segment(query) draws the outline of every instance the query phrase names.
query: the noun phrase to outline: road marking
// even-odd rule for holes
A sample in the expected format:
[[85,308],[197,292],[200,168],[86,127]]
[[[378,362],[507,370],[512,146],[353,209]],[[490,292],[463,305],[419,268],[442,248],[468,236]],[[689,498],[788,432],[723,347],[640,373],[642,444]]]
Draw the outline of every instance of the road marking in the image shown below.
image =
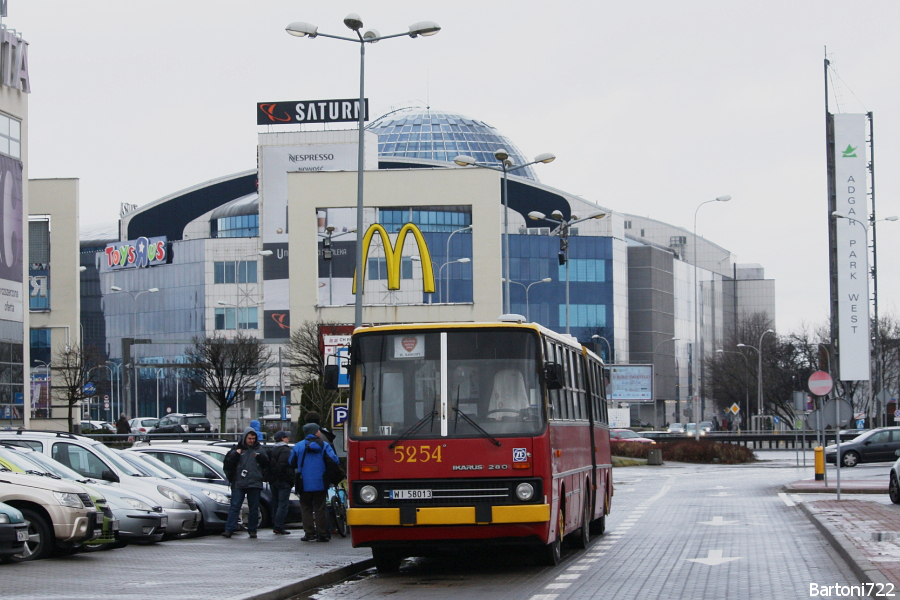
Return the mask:
[[722,557],[723,551],[721,550],[709,550],[707,558],[685,559],[691,562],[701,563],[710,566],[716,566],[728,562],[739,559],[744,557]]
[[578,574],[562,574],[558,576],[557,575],[556,580],[570,580],[579,578],[582,575]]
[[738,521],[724,521],[722,516],[714,516],[712,521],[706,522],[699,522],[699,524],[703,524],[715,526],[719,526],[731,524]]
[[599,559],[597,558],[583,558],[585,559],[581,559],[577,562],[582,563],[595,563],[599,561]]
[[584,571],[589,569],[592,568],[588,566],[574,565],[568,568],[567,567],[567,571]]
[[731,488],[727,486],[723,486],[719,485],[712,489],[722,490],[725,489],[731,489]]
[[532,596],[529,600],[555,600],[558,598],[558,594],[538,594]]
[[571,583],[552,583],[545,586],[545,589],[565,589],[571,586]]
[[778,493],[779,497],[783,500],[786,505],[786,506],[791,507],[795,506],[795,503],[791,501],[786,493]]
[[710,497],[724,497],[732,495],[726,492],[719,492],[718,494],[714,494]]

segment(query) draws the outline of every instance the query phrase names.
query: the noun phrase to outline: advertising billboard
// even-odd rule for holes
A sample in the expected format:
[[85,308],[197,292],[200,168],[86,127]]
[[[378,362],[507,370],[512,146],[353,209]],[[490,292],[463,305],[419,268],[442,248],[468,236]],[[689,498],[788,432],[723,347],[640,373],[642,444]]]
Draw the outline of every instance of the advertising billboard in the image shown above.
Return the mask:
[[[257,104],[257,125],[285,125],[309,123],[316,123],[359,122],[359,98],[354,99],[322,100],[311,100],[276,102],[262,102]],[[365,99],[365,111],[364,120],[368,120],[368,99]]]
[[861,381],[870,379],[869,269],[868,262],[867,224],[868,220],[867,201],[866,122],[865,114],[835,114],[834,119],[834,150],[836,210],[850,218],[836,218],[837,285],[839,338],[838,342],[840,379],[844,381]]
[[101,259],[103,270],[117,270],[135,268],[142,268],[165,264],[168,258],[167,238],[163,236],[149,238],[143,237],[133,240],[108,244],[105,249],[105,260]]
[[608,399],[617,402],[621,401],[628,402],[652,402],[654,398],[653,393],[653,365],[609,365],[609,383],[610,387]]
[[0,212],[0,270],[0,320],[24,322],[24,304],[23,219],[23,165],[20,161],[4,155],[0,155],[0,194],[2,194],[2,212]]

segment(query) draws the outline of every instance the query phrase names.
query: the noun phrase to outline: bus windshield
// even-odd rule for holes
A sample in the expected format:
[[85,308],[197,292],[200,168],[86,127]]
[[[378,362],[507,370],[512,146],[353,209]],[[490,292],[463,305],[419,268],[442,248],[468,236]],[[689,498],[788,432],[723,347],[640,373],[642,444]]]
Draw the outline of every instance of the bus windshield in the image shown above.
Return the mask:
[[534,331],[497,329],[462,329],[446,331],[421,331],[362,334],[355,339],[354,370],[350,432],[353,437],[373,437],[413,439],[441,437],[518,436],[539,434],[545,426],[544,405],[541,394],[539,374],[540,357],[537,335]]

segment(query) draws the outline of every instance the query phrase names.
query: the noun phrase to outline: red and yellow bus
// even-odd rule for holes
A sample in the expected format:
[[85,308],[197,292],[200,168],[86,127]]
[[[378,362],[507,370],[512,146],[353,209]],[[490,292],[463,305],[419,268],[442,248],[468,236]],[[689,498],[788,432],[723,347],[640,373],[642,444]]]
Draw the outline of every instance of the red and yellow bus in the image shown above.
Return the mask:
[[544,564],[557,564],[564,536],[577,547],[587,546],[590,535],[603,533],[613,491],[603,363],[574,339],[532,323],[501,322],[497,323],[443,323],[357,328],[351,342],[351,393],[347,431],[350,492],[348,516],[354,547],[371,547],[378,571],[397,571],[403,557],[424,555],[455,545],[511,544],[536,546]]

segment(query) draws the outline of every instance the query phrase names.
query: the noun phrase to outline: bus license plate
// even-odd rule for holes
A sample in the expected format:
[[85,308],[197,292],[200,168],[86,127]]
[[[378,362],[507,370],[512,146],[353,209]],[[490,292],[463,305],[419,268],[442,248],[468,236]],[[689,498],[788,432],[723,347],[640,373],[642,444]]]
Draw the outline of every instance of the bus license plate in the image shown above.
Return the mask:
[[432,499],[432,490],[428,489],[420,489],[416,490],[390,490],[390,498],[394,500],[425,499]]
[[23,542],[28,541],[29,537],[29,535],[27,529],[24,530],[18,531],[17,532],[17,541],[19,542]]

